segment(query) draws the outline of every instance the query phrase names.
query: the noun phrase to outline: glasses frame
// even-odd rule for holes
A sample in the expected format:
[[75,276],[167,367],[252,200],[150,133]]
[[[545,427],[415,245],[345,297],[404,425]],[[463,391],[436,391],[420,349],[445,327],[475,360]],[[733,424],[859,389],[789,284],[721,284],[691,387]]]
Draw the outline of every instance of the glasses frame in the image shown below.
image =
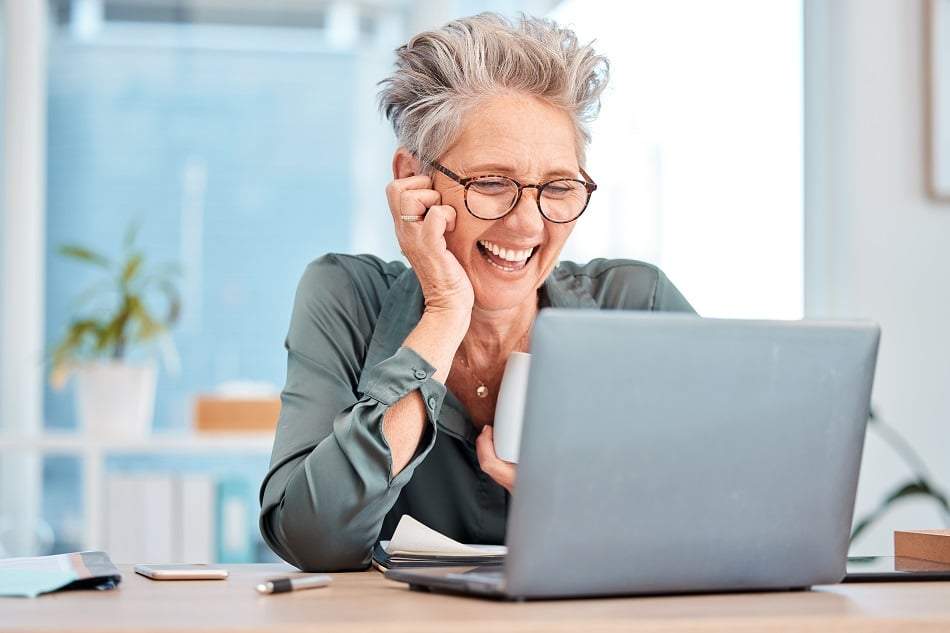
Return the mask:
[[[467,211],[474,217],[483,220],[492,221],[501,219],[509,215],[519,203],[525,189],[533,189],[537,190],[536,203],[539,212],[545,220],[557,224],[566,224],[576,221],[586,210],[592,194],[597,188],[597,184],[593,182],[588,174],[581,168],[580,173],[586,180],[581,180],[574,178],[558,178],[543,183],[523,184],[512,178],[498,174],[486,174],[477,176],[462,178],[436,161],[429,161],[430,166],[464,187],[463,197]],[[500,216],[489,218],[478,215],[469,207],[468,200],[469,186],[478,180],[486,178],[501,178],[511,182],[517,187],[517,194],[507,211]],[[584,185],[587,192],[587,196],[584,206],[576,216],[569,220],[559,220],[553,219],[546,214],[541,205],[541,196],[544,188],[552,184],[567,181],[577,182]]]

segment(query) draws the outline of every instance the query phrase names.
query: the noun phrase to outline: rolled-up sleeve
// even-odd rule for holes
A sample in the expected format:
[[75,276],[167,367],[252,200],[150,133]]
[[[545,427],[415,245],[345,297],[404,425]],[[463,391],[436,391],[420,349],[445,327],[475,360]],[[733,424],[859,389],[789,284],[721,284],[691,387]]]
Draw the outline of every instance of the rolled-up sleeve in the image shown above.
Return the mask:
[[[404,347],[370,367],[362,367],[374,323],[373,293],[354,288],[353,281],[334,261],[319,261],[308,268],[298,289],[286,345],[288,352],[287,376],[270,468],[262,484],[260,528],[265,541],[279,556],[299,568],[312,571],[333,571],[365,568],[387,512],[435,441],[437,417],[445,396],[445,385],[431,378],[435,369],[412,349]],[[392,478],[392,456],[381,426],[387,408],[416,389],[421,392],[430,424],[411,463],[396,476]]]

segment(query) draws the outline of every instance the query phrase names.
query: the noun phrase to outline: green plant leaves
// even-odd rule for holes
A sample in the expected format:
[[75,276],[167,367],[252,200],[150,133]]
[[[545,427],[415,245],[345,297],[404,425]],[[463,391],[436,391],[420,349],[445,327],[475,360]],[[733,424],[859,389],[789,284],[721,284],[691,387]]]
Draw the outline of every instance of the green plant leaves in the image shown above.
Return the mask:
[[920,457],[907,441],[897,433],[895,429],[884,423],[872,409],[869,418],[869,427],[877,432],[884,440],[910,467],[914,475],[913,479],[901,484],[885,497],[879,505],[855,524],[852,530],[850,539],[852,543],[867,529],[882,517],[885,512],[897,501],[910,497],[921,496],[932,500],[942,508],[946,523],[950,524],[950,498],[930,482],[930,474]]
[[141,268],[143,260],[143,255],[140,253],[135,253],[124,265],[121,275],[122,282],[127,284],[133,281]]
[[110,260],[106,257],[100,254],[80,246],[67,244],[60,247],[59,252],[65,256],[105,268],[109,268],[111,264]]
[[900,485],[883,500],[878,507],[854,525],[850,538],[852,542],[874,523],[897,501],[908,497],[921,496],[928,498],[940,505],[945,513],[950,517],[950,503],[946,495],[932,487],[930,483],[925,480],[913,480]]
[[[123,239],[123,255],[119,261],[114,262],[104,255],[81,245],[67,244],[60,247],[59,252],[66,257],[102,270],[106,275],[79,293],[75,314],[52,354],[53,376],[61,379],[71,365],[81,361],[106,358],[122,360],[130,348],[164,336],[180,317],[181,303],[177,283],[180,269],[177,264],[169,263],[149,266],[144,252],[134,246],[138,231],[138,223],[132,223]],[[156,309],[156,304],[164,310]]]

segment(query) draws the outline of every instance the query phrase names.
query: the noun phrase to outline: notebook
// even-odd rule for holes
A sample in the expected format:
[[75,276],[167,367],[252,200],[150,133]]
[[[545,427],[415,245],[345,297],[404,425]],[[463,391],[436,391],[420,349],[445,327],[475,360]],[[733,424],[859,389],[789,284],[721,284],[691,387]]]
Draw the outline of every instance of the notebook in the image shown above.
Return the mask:
[[112,562],[107,553],[102,551],[85,551],[53,555],[30,557],[0,558],[0,596],[14,596],[33,597],[61,590],[85,589],[106,590],[116,588],[121,580],[121,574]]
[[839,582],[844,576],[854,504],[880,331],[872,322],[780,321],[713,319],[671,313],[550,309],[540,312],[532,333],[531,361],[517,478],[507,525],[504,566],[389,570],[385,577],[421,588],[513,599],[794,589]]
[[382,572],[394,568],[444,566],[460,566],[502,562],[506,553],[506,548],[501,545],[474,545],[457,542],[425,525],[411,516],[404,514],[400,519],[390,540],[382,540],[373,547],[371,564]]

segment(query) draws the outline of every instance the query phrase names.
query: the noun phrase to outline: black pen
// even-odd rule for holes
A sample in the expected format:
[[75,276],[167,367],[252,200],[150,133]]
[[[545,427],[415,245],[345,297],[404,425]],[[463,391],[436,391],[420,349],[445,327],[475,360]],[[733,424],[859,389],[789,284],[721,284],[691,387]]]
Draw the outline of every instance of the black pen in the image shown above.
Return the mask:
[[256,586],[258,593],[267,594],[281,593],[321,587],[327,586],[333,580],[330,576],[322,574],[308,576],[279,578],[266,581]]

